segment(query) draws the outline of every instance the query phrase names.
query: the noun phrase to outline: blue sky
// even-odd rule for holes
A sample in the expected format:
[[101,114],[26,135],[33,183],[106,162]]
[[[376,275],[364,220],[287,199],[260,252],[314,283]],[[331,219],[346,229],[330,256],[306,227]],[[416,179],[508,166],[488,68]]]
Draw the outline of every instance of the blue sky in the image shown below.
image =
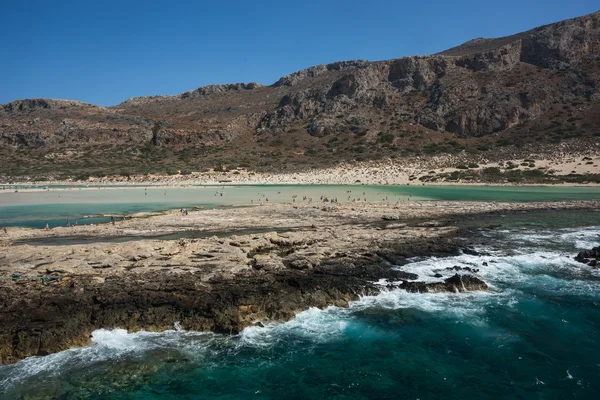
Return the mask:
[[0,63],[0,103],[25,98],[41,97],[79,100],[102,105],[113,105],[133,96],[178,93],[208,84],[257,81],[269,85],[281,76],[313,65],[352,59],[380,60],[441,51],[476,37],[495,37],[509,35],[541,25],[598,11],[600,4],[597,0],[507,0],[500,1],[446,0],[415,1],[367,0],[310,0],[293,2],[265,0],[243,1],[111,1],[38,1],[4,1],[0,11],[0,33],[2,40]]

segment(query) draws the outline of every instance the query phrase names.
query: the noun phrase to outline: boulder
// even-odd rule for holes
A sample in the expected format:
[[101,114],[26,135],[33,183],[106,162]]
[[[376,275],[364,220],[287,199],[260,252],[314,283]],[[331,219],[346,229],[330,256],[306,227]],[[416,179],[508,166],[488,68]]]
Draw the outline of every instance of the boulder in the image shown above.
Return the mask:
[[578,253],[574,259],[579,262],[586,264],[595,268],[598,268],[598,261],[600,261],[600,246],[593,248],[589,250],[585,250]]
[[480,279],[469,275],[463,275],[457,274],[441,282],[428,283],[422,282],[403,282],[399,287],[412,293],[445,292],[462,292],[483,290],[487,290],[488,288],[487,284]]
[[280,258],[273,256],[269,254],[263,255],[257,255],[253,258],[251,263],[254,270],[258,270],[273,271],[280,270],[284,268],[284,266]]

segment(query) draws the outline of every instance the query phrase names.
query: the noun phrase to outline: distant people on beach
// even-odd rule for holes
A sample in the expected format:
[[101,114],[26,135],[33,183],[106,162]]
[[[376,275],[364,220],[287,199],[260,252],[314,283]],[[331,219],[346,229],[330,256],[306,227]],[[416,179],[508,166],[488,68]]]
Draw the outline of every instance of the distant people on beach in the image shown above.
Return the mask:
[[45,224],[45,230],[49,230],[49,225],[47,221]]
[[8,227],[5,225],[3,228],[5,234],[8,234]]

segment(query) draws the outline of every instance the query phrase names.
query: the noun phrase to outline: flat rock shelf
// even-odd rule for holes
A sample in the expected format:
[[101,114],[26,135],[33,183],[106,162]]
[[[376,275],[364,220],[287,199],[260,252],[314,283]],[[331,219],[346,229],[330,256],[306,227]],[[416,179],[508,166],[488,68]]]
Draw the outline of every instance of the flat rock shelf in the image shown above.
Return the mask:
[[[175,211],[148,218],[136,218],[109,224],[44,230],[40,229],[12,228],[1,238],[0,275],[0,315],[0,362],[11,363],[32,355],[42,355],[89,343],[91,331],[101,328],[159,331],[180,327],[187,330],[237,333],[246,327],[271,321],[285,321],[310,307],[345,306],[352,300],[390,288],[400,287],[412,292],[457,292],[487,289],[485,282],[465,271],[450,271],[435,281],[398,268],[416,257],[457,255],[462,251],[456,221],[479,214],[568,209],[600,209],[600,203],[596,201],[549,203],[497,203],[437,202],[314,204],[275,204],[259,207],[191,211],[186,216]],[[166,234],[185,230],[220,232],[226,234],[192,238],[154,239],[147,237],[119,242],[93,239]],[[60,244],[60,236],[67,235],[90,239],[84,244]],[[233,227],[247,230],[242,234],[230,233]],[[44,246],[44,239],[54,242]]]

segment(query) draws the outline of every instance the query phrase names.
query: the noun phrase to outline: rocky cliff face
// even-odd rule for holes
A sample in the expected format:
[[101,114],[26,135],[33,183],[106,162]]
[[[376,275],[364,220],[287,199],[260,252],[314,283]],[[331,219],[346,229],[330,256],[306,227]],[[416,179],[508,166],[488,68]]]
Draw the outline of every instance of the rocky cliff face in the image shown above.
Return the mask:
[[[462,137],[479,136],[500,132],[524,121],[535,119],[557,102],[577,98],[584,100],[598,98],[597,87],[599,82],[600,40],[600,13],[543,27],[503,40],[477,40],[438,55],[423,57],[410,57],[377,63],[353,62],[314,67],[282,78],[276,84],[294,86],[298,81],[312,78],[330,71],[344,71],[342,76],[321,87],[296,91],[283,97],[278,108],[264,116],[257,129],[282,129],[297,120],[310,122],[309,134],[323,136],[342,131],[348,126],[368,124],[368,120],[381,111],[391,114],[398,111],[427,129],[450,132]],[[583,64],[590,64],[595,72],[591,75],[580,70]],[[335,119],[341,113],[350,118]]]
[[[317,145],[349,153],[373,143],[383,143],[390,150],[428,144],[450,137],[466,139],[492,137],[523,128],[527,124],[553,120],[556,125],[543,128],[547,131],[554,129],[558,142],[575,130],[591,135],[595,133],[592,116],[600,103],[600,12],[545,26],[508,37],[495,39],[476,39],[436,55],[411,57],[379,62],[347,61],[313,67],[285,76],[267,88],[255,82],[207,86],[173,96],[157,96],[133,98],[114,107],[104,108],[78,102],[38,99],[16,101],[0,107],[0,143],[28,148],[79,147],[90,144],[102,144],[125,147],[152,145],[178,149],[191,146],[221,146],[236,140],[247,153],[257,144],[270,140],[277,142],[293,141],[298,155]],[[563,112],[575,104],[575,114]],[[566,132],[563,124],[570,119]]]
[[219,84],[204,86],[192,91],[185,92],[178,96],[182,99],[193,98],[202,96],[206,96],[217,93],[226,93],[231,91],[250,90],[256,89],[264,86],[255,82],[249,83],[223,84]]

